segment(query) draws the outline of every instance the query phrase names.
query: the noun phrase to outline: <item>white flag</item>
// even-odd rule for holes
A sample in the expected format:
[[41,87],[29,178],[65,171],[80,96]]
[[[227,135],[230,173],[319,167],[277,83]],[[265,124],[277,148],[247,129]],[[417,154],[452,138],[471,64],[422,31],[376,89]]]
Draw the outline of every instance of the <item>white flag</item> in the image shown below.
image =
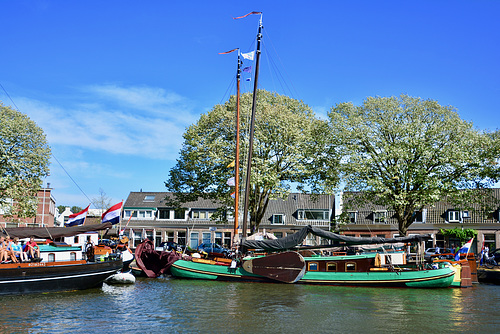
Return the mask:
[[245,59],[253,61],[254,59],[254,57],[255,51],[251,51],[253,52],[246,53],[242,53],[241,56]]

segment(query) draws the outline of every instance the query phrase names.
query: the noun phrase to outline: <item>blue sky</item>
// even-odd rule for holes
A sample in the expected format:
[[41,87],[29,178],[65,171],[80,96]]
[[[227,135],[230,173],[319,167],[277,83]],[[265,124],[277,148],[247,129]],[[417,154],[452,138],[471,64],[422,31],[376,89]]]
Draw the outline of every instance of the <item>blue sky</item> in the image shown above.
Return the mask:
[[[236,56],[217,54],[238,47],[245,53],[254,49],[258,20],[256,14],[240,20],[231,19],[253,11],[262,11],[264,27],[262,69],[259,79],[259,87],[303,100],[322,118],[337,103],[349,101],[359,105],[367,96],[390,96],[403,94],[436,100],[442,105],[454,105],[462,118],[472,122],[479,130],[496,130],[498,126],[498,98],[500,94],[500,1],[425,1],[215,1],[51,1],[0,0],[0,85],[0,101],[29,115],[45,132],[54,155],[64,168],[52,158],[51,175],[47,177],[58,205],[85,206],[103,190],[114,202],[126,199],[130,191],[166,191],[164,183],[177,158],[185,129],[216,104],[227,101],[236,66]],[[286,79],[280,85],[279,76]]]

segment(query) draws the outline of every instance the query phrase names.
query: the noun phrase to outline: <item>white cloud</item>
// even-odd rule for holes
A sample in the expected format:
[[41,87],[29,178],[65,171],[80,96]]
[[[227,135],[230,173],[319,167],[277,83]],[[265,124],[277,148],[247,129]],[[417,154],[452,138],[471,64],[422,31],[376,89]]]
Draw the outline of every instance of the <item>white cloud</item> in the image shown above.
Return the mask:
[[[159,88],[139,87],[121,87],[114,85],[97,85],[84,88],[86,102],[67,105],[56,105],[29,99],[18,99],[21,111],[26,113],[44,129],[50,145],[62,145],[108,152],[116,154],[125,154],[164,160],[174,160],[182,144],[182,136],[187,126],[196,121],[198,115],[194,114],[188,100],[174,93],[168,93],[164,90]],[[84,96],[76,96],[74,100],[81,101]]]

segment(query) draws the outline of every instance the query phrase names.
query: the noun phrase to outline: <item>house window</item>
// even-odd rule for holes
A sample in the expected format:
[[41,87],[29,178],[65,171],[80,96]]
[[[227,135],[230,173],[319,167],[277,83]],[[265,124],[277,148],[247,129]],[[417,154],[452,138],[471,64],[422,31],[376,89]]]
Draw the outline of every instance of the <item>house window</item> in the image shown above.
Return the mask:
[[224,245],[223,238],[223,233],[221,232],[215,232],[215,243],[219,244],[220,245]]
[[187,210],[183,209],[175,209],[174,212],[174,219],[180,219],[185,220],[185,211]]
[[483,235],[484,239],[484,245],[489,247],[490,252],[496,249],[496,247],[495,234],[485,234]]
[[376,223],[385,223],[386,221],[386,219],[387,211],[377,211],[373,212],[373,222]]
[[427,209],[423,209],[420,211],[415,211],[414,214],[414,223],[425,223],[426,221],[426,217]]
[[283,232],[275,232],[273,233],[276,238],[282,238],[283,236]]
[[351,263],[346,263],[346,272],[355,272],[356,270],[356,263],[349,262]]
[[320,269],[318,269],[319,267],[317,262],[312,262],[308,263],[308,271],[317,271]]
[[337,270],[337,263],[333,262],[329,262],[331,263],[327,263],[327,271],[336,272]]
[[203,232],[202,235],[202,242],[205,243],[211,243],[211,233],[209,232]]
[[178,232],[177,233],[177,243],[180,245],[186,245],[186,232],[182,232],[180,231]]
[[213,214],[213,211],[201,210],[192,210],[191,214],[193,219],[208,220],[210,219]]
[[461,218],[460,211],[454,210],[449,210],[448,213],[447,218],[448,222],[452,223],[456,223],[461,222]]
[[144,199],[144,202],[154,202],[155,198],[155,195],[146,195]]
[[170,219],[170,209],[160,209],[159,212],[159,219]]
[[224,232],[224,246],[231,245],[231,232]]
[[197,232],[191,232],[190,237],[190,247],[193,249],[197,249],[198,245],[199,247],[199,242],[198,237],[199,239],[199,233]]
[[356,223],[357,221],[357,212],[355,211],[349,211],[348,214],[348,218],[350,223]]
[[148,219],[152,218],[153,216],[153,212],[148,210],[148,211],[143,210],[139,210],[137,215],[139,218]]
[[282,214],[273,214],[272,219],[272,224],[284,224],[284,215]]
[[165,234],[165,241],[167,241],[174,242],[175,238],[174,239],[175,233],[172,231],[166,231]]
[[302,209],[297,211],[297,219],[300,220],[329,220],[329,210],[308,210]]
[[124,213],[124,218],[128,218],[131,217],[136,218],[137,216],[137,211],[131,210],[125,210]]
[[469,211],[462,211],[462,217],[465,218],[470,218],[470,216]]

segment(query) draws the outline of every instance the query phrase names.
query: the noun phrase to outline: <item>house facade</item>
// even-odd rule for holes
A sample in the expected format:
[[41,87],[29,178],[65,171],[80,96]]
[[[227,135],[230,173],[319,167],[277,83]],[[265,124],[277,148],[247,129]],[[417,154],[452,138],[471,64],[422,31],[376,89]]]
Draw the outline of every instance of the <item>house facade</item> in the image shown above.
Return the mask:
[[[480,203],[472,205],[473,210],[465,210],[455,206],[446,200],[442,200],[424,208],[420,211],[414,213],[414,221],[408,230],[408,234],[431,234],[434,238],[426,244],[426,248],[438,246],[442,248],[454,248],[461,245],[459,240],[445,237],[440,231],[454,228],[473,229],[478,232],[477,237],[474,241],[472,252],[480,251],[483,244],[488,245],[490,250],[500,248],[500,218],[498,205],[492,210],[483,210]],[[356,194],[346,192],[338,196],[338,202],[336,216],[343,214],[348,220],[340,227],[343,234],[354,236],[374,236],[391,237],[398,236],[398,225],[394,212],[383,206],[370,203],[355,206],[351,205],[343,205],[349,201],[349,197]],[[492,192],[493,197],[500,201],[500,189],[494,188]]]
[[[230,248],[233,237],[234,218],[229,214],[222,220],[213,220],[213,214],[220,206],[213,201],[201,199],[193,202],[184,203],[180,208],[174,208],[166,205],[166,198],[172,193],[164,192],[131,192],[124,204],[121,226],[117,226],[120,230],[124,229],[135,247],[146,236],[157,245],[166,241],[172,241],[195,248],[200,244],[206,242],[215,242]],[[300,229],[305,226],[310,225],[329,230],[334,216],[335,199],[333,195],[321,195],[313,196],[305,194],[292,193],[285,199],[271,199],[259,228],[259,232],[271,233],[278,237],[283,237]],[[310,239],[308,243],[313,244],[321,241]],[[241,229],[242,219],[240,216],[239,223]]]
[[[52,188],[48,186],[37,191],[37,199],[38,203],[36,216],[31,218],[21,218],[4,216],[5,211],[0,206],[0,223],[4,227],[10,228],[15,227],[41,227],[45,226],[53,228],[56,214],[56,201],[52,194]],[[11,201],[11,205],[16,205],[17,202]]]

